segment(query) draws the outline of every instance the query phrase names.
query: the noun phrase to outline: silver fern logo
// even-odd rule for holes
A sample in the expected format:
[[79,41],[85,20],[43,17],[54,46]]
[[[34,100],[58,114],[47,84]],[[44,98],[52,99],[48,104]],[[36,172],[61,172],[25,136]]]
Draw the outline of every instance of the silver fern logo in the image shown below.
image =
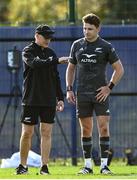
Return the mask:
[[102,48],[97,48],[96,47],[95,52],[102,53]]

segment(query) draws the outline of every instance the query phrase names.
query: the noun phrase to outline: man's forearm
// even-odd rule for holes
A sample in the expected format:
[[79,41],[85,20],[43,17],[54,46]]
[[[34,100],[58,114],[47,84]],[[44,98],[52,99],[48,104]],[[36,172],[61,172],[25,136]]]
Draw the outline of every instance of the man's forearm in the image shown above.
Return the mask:
[[73,69],[67,68],[66,73],[66,86],[73,86],[74,81],[75,77],[75,70]]
[[124,73],[124,71],[122,69],[118,71],[116,70],[113,72],[110,82],[113,82],[115,85],[118,84],[118,83],[121,79]]
[[118,84],[118,83],[121,79],[124,73],[124,69],[120,61],[117,62],[119,63],[114,63],[116,64],[112,65],[114,69],[114,71],[111,78],[110,83],[111,81],[114,85]]

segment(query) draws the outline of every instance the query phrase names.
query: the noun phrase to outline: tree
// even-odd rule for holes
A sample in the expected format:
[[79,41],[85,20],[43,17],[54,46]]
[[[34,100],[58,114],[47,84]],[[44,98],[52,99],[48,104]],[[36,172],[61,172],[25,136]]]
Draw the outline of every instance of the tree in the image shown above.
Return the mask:
[[77,9],[78,19],[81,19],[82,16],[88,13],[92,13],[90,12],[97,14],[101,19],[104,25],[105,24],[121,24],[122,22],[127,23],[133,23],[137,22],[136,17],[137,17],[137,13],[136,9],[137,5],[137,0],[99,0],[101,1],[93,0],[86,0],[83,4],[83,1],[81,0],[77,0]]
[[27,23],[32,24],[40,22],[45,23],[47,23],[51,25],[54,25],[55,23],[66,19],[67,9],[67,5],[66,1],[58,0],[21,0],[23,1],[15,0],[11,0],[10,4],[9,5],[9,18],[11,22],[23,23]]
[[137,13],[136,9],[137,5],[137,1],[135,0],[110,0],[112,1],[107,0],[106,4],[107,6],[108,11],[107,12],[106,17],[105,19],[106,23],[112,24],[113,23],[118,24],[123,22],[126,23],[133,23],[137,22],[136,17],[137,17]]
[[11,0],[3,0],[5,1],[1,1],[0,4],[0,22],[4,22],[8,21],[8,5],[10,1]]
[[103,18],[106,13],[107,9],[106,4],[106,0],[96,1],[98,0],[86,0],[83,4],[83,1],[81,0],[77,0],[77,8],[76,6],[77,10],[77,15],[79,20],[80,19],[86,14],[93,13],[97,14],[100,18]]
[[[69,0],[0,0],[0,22],[3,22],[8,21],[15,25],[28,24],[28,25],[40,23],[46,23],[50,25],[65,25],[69,23],[68,17],[69,9]],[[83,0],[75,0],[76,8],[76,22],[77,24],[81,24],[81,18],[86,14],[91,12],[97,14],[101,19],[104,25],[105,24],[119,24],[123,22],[126,23],[136,23],[137,21],[136,19],[137,15],[136,6],[137,8],[137,0],[98,0],[100,1],[94,0],[87,0],[83,2]]]

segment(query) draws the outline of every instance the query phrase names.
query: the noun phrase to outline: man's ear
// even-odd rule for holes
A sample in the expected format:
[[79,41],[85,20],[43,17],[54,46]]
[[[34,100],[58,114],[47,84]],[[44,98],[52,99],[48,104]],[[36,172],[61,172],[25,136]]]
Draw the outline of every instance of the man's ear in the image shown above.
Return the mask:
[[35,33],[35,38],[38,38],[38,33]]

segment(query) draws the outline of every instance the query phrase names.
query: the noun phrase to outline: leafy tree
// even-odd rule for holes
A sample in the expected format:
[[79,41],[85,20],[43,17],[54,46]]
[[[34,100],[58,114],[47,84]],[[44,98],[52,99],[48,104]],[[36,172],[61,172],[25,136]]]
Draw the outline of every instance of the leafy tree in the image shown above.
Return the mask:
[[[59,25],[59,24],[63,25],[68,24],[69,2],[69,0],[0,0],[0,22],[11,22],[11,24],[16,25],[29,25],[39,23],[46,23],[50,25]],[[103,24],[118,24],[122,22],[123,23],[136,23],[137,21],[136,19],[137,15],[136,6],[137,8],[137,0],[85,0],[87,1],[79,0],[75,0],[76,8],[76,22],[77,24],[81,24],[81,19],[85,14],[93,12],[94,13],[98,15],[102,20]]]
[[83,4],[83,1],[81,0],[77,0],[77,9],[78,19],[81,19],[82,16],[88,13],[90,13],[92,12],[98,15],[102,20],[104,24],[112,24],[127,23],[133,23],[137,22],[136,17],[137,17],[137,13],[136,9],[137,5],[137,0],[99,0],[101,1],[93,0],[86,0]]
[[9,5],[9,18],[11,22],[22,23],[26,23],[33,24],[39,22],[47,23],[52,25],[59,21],[64,20],[65,20],[67,12],[67,5],[66,1],[58,0],[21,0],[23,1],[15,0],[11,0],[10,4]]
[[81,19],[85,14],[94,13],[98,15],[99,17],[103,18],[106,13],[107,9],[106,4],[106,0],[96,1],[98,0],[86,0],[83,4],[83,1],[81,0],[77,0],[77,4],[76,7],[77,11],[78,19]]
[[137,22],[136,17],[137,17],[137,13],[136,9],[137,5],[137,1],[135,0],[110,0],[112,1],[107,0],[106,5],[108,10],[105,18],[106,23],[112,24],[113,22],[113,24],[116,23],[114,24],[123,23],[121,22],[126,23],[133,23]]
[[6,0],[2,1],[2,0],[0,2],[0,22],[4,22],[8,20],[8,5],[10,1],[11,0]]

